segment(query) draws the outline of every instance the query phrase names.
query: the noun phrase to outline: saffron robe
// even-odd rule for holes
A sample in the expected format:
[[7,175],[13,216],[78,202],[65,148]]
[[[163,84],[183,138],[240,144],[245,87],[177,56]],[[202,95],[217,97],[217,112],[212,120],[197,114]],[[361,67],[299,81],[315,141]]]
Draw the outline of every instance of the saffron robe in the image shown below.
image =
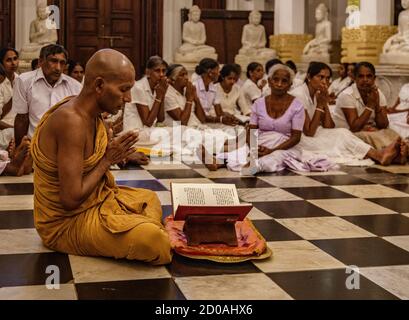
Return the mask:
[[[112,257],[118,259],[140,260],[155,265],[169,264],[172,257],[171,248],[168,235],[161,222],[162,216],[162,210],[160,202],[156,194],[151,191],[117,186],[114,177],[109,171],[103,176],[90,196],[75,211],[66,211],[60,201],[60,183],[58,173],[58,163],[49,160],[41,151],[39,145],[42,130],[50,116],[54,112],[69,100],[64,100],[51,109],[42,119],[34,135],[32,142],[32,152],[34,163],[34,214],[35,226],[45,245],[49,248],[56,251],[74,255]],[[84,161],[83,176],[89,174],[98,164],[105,154],[108,142],[107,134],[102,118],[97,120],[97,129],[94,150],[94,154]]]

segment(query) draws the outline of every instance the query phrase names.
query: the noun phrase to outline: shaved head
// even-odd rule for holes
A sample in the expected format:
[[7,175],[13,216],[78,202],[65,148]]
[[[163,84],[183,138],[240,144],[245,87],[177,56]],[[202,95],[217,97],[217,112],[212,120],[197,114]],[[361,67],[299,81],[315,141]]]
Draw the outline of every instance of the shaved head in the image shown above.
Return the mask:
[[135,78],[135,69],[131,61],[123,54],[118,51],[111,49],[104,49],[97,52],[91,57],[86,66],[85,75],[85,87],[92,85],[96,79],[100,77],[107,81],[114,81],[123,78],[124,75],[130,72],[133,74],[133,78]]
[[124,108],[125,104],[131,102],[131,90],[135,82],[135,70],[131,61],[123,54],[115,50],[109,49],[103,49],[94,54],[88,62],[86,66],[85,75],[85,79],[83,91],[94,99],[96,104],[101,112],[106,112],[112,114],[117,114],[120,110]]

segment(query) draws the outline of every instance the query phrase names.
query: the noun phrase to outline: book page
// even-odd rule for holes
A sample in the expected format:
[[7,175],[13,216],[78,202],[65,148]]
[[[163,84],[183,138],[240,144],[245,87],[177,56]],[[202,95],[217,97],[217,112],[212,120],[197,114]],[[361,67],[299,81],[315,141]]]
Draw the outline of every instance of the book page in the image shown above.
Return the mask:
[[235,185],[213,184],[172,184],[172,197],[175,211],[179,205],[194,206],[233,206],[240,205],[239,199]]

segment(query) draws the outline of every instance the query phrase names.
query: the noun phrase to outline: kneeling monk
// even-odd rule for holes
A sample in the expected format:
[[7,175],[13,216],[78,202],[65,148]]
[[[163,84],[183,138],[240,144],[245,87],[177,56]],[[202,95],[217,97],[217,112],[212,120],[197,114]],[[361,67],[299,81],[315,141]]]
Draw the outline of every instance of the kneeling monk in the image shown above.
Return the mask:
[[111,131],[107,134],[101,114],[105,112],[116,114],[131,98],[130,91],[134,84],[135,72],[133,65],[126,57],[117,51],[108,49],[97,52],[89,61],[86,68],[84,88],[78,97],[64,100],[54,107],[44,116],[35,133],[32,143],[32,149],[35,170],[34,177],[35,192],[34,197],[34,206],[35,226],[45,245],[53,250],[69,254],[88,256],[99,256],[142,261],[156,265],[169,264],[172,258],[169,238],[161,223],[162,213],[160,201],[154,192],[117,186],[113,177],[109,170],[110,166],[122,162],[134,152],[132,147],[138,139],[137,134],[131,132],[113,140]]

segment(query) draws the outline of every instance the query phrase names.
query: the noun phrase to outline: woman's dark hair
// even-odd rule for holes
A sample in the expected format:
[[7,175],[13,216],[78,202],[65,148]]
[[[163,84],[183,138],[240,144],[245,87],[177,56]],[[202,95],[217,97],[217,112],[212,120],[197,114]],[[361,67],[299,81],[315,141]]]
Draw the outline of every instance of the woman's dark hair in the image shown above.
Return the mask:
[[167,69],[169,65],[168,64],[165,60],[158,56],[153,56],[149,58],[146,65],[146,69],[153,69],[157,67],[157,66],[164,65]]
[[5,79],[7,76],[6,72],[2,64],[0,64],[0,76],[3,76]]
[[250,77],[251,72],[254,72],[258,67],[262,67],[263,66],[259,63],[255,62],[251,63],[250,63],[247,68],[247,78],[251,78]]
[[68,65],[69,65],[68,68],[68,75],[72,75],[70,74],[74,71],[75,67],[79,65],[80,66],[85,70],[84,66],[79,62],[73,61],[74,60],[69,60]]
[[224,65],[220,73],[219,82],[221,82],[232,73],[237,74],[237,67],[235,65],[231,64],[228,64]]
[[319,74],[321,71],[326,69],[329,70],[331,79],[333,75],[333,72],[331,68],[326,64],[321,62],[311,62],[308,69],[307,74],[307,76],[305,82],[308,83],[308,77],[312,78]]
[[274,59],[270,60],[266,63],[265,68],[266,73],[268,73],[271,68],[275,65],[279,64],[283,64],[283,62],[279,59]]
[[298,70],[297,71],[297,67],[295,63],[293,62],[295,61],[289,60],[284,64],[293,70],[295,74],[296,74]]
[[369,62],[360,62],[355,66],[354,75],[356,77],[358,76],[359,72],[362,67],[366,67],[366,68],[370,69],[374,76],[376,76],[376,70],[373,64]]
[[232,65],[235,69],[236,74],[241,76],[242,70],[242,69],[241,65],[237,64],[232,64]]
[[0,64],[3,64],[3,61],[6,55],[9,51],[13,51],[17,56],[18,57],[19,57],[19,53],[18,52],[15,48],[7,47],[6,48],[2,48],[0,51]]
[[210,70],[217,68],[219,65],[219,64],[216,60],[208,58],[204,58],[206,59],[201,60],[198,66],[196,67],[195,72],[200,76],[206,73]]
[[37,58],[33,59],[31,63],[31,67],[32,71],[36,70],[38,66],[39,62],[39,60],[40,59]]

